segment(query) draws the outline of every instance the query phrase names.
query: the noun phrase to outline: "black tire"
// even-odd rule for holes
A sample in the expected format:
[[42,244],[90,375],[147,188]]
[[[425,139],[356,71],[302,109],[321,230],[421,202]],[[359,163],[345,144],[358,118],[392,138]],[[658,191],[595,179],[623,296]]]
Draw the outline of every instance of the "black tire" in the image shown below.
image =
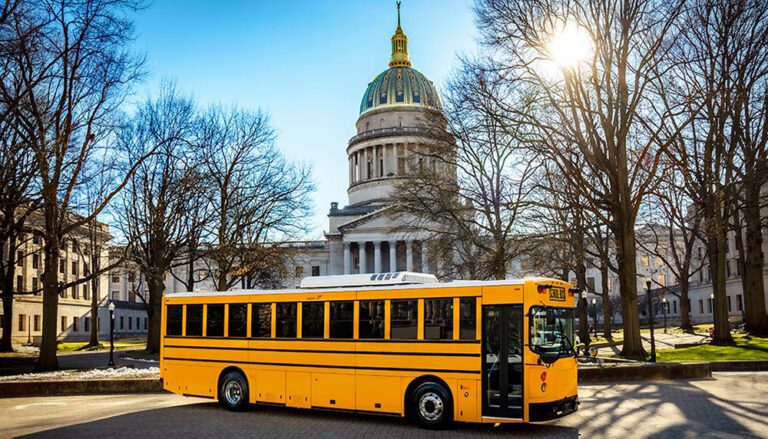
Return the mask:
[[220,381],[218,396],[219,403],[224,407],[232,411],[243,411],[247,409],[249,399],[249,391],[247,381],[243,374],[237,371],[231,371],[224,375]]
[[452,399],[448,390],[443,385],[433,382],[427,382],[420,385],[414,390],[411,405],[411,415],[421,427],[429,429],[441,429],[446,427],[452,423],[453,419],[453,408]]

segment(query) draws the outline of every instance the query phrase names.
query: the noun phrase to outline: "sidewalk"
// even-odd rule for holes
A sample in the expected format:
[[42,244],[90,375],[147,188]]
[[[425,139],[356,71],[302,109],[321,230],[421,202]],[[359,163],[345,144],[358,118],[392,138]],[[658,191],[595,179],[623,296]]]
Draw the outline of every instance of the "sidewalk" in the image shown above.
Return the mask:
[[[657,328],[654,332],[656,350],[675,349],[675,345],[686,344],[701,344],[709,342],[709,337],[702,333],[695,333],[693,334],[680,332],[679,330],[673,332],[671,329],[665,334],[663,328]],[[603,347],[598,348],[598,356],[606,356],[620,353],[622,345],[620,340],[615,346]],[[641,333],[641,340],[646,351],[650,351],[650,332],[644,329]],[[621,339],[621,333],[614,333],[614,339]]]

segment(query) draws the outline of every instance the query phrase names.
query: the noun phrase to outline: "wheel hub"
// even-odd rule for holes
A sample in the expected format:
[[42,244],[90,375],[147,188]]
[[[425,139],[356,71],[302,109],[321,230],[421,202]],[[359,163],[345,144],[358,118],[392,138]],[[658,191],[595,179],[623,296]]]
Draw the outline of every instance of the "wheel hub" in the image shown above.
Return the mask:
[[224,395],[226,400],[229,405],[235,406],[239,404],[242,398],[242,388],[239,382],[234,380],[230,380],[225,384]]
[[419,411],[422,418],[429,421],[436,421],[442,416],[444,404],[441,398],[437,393],[429,392],[421,396],[419,403]]

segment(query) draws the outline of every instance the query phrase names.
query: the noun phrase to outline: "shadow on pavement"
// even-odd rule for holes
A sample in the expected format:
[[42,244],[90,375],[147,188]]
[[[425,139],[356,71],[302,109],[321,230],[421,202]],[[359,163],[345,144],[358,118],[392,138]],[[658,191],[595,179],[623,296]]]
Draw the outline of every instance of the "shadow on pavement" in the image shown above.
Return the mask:
[[443,437],[478,437],[504,435],[519,437],[538,437],[579,438],[577,428],[546,424],[504,424],[496,428],[491,424],[454,424],[449,430],[437,431],[423,430],[401,418],[314,410],[300,410],[277,407],[256,407],[245,413],[235,413],[227,411],[214,402],[188,405],[136,412],[44,431],[21,437],[33,438],[84,437],[186,437],[301,437],[308,438],[323,437],[327,438],[346,437],[352,438]]

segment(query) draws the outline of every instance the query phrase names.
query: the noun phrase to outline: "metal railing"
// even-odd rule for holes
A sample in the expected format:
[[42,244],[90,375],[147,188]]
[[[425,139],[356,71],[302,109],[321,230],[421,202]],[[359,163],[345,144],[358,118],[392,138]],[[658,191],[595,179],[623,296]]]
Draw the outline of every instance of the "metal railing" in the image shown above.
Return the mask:
[[417,127],[393,127],[389,128],[382,128],[369,130],[352,137],[349,141],[349,146],[369,139],[397,135],[425,135],[429,134],[429,129]]

